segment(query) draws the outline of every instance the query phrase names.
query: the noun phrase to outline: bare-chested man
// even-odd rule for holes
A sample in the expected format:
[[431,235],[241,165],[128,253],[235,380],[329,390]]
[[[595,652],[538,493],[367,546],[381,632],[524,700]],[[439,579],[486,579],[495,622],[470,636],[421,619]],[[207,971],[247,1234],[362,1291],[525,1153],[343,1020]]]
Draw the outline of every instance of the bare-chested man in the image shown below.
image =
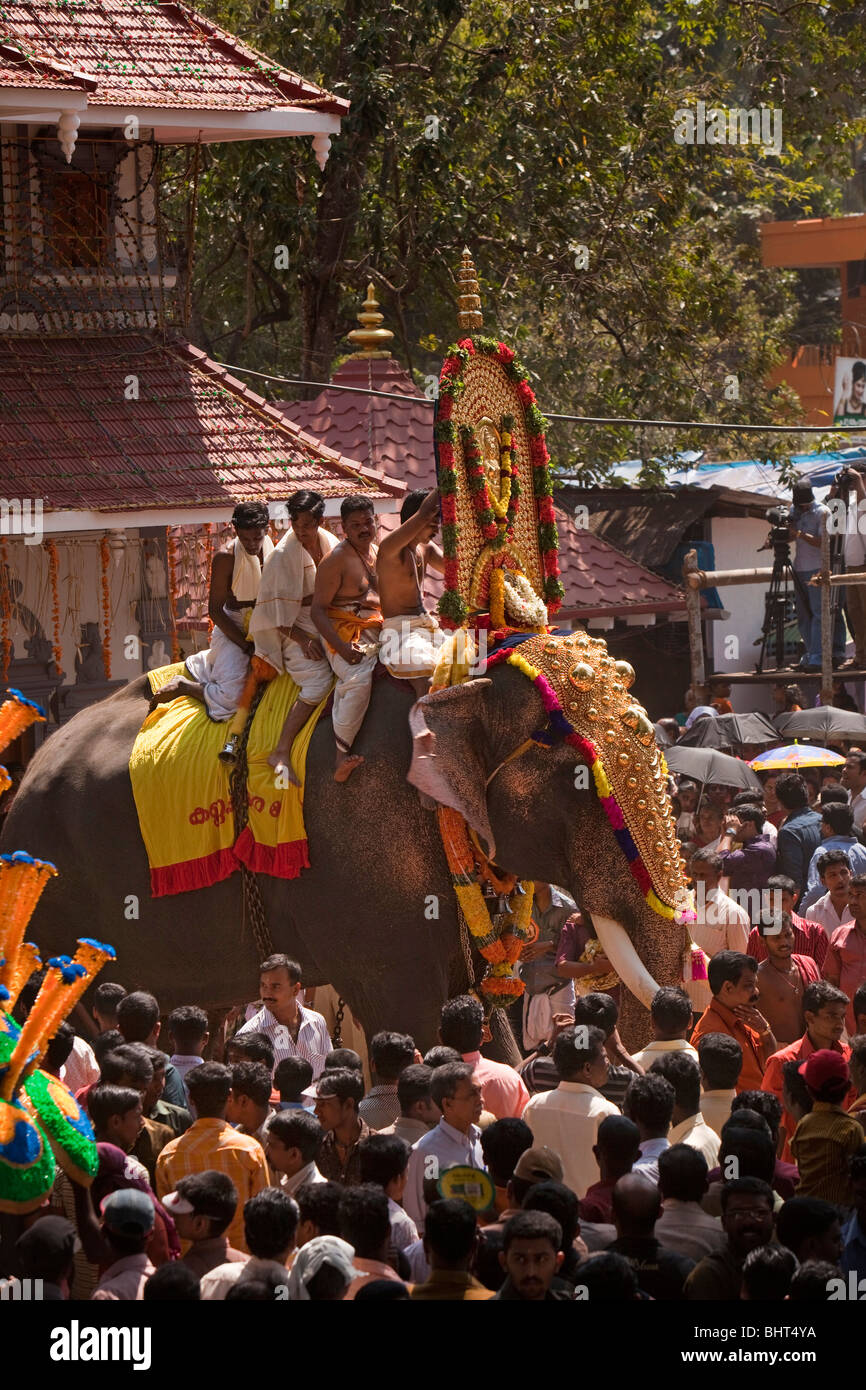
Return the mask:
[[151,708],[181,696],[188,696],[204,703],[211,718],[217,722],[229,720],[235,714],[248,672],[254,646],[247,636],[249,620],[259,590],[263,563],[274,548],[268,536],[268,509],[265,503],[239,503],[231,516],[237,539],[213,557],[211,568],[208,614],[214,626],[209,648],[191,655],[185,662],[185,673],[172,679],[152,697]]
[[382,621],[376,578],[376,521],[372,501],[361,496],[349,496],[341,503],[341,520],[345,538],[321,562],[317,571],[311,611],[312,621],[324,640],[327,658],[336,676],[332,719],[336,743],[335,781],[344,782],[364,759],[350,750],[369,705],[371,683],[378,656],[378,644]]
[[767,1020],[779,1046],[784,1046],[802,1037],[805,1030],[803,999],[806,986],[820,979],[818,967],[812,958],[794,953],[795,935],[789,913],[780,913],[769,925],[759,922],[758,927],[769,957],[758,966],[757,981],[759,996],[757,1007]]
[[426,567],[442,569],[441,551],[431,542],[439,526],[439,501],[438,490],[428,492],[417,490],[406,496],[400,511],[401,526],[381,541],[376,565],[383,619],[379,658],[393,677],[409,681],[419,698],[428,692],[442,635],[435,618],[424,608],[423,585]]

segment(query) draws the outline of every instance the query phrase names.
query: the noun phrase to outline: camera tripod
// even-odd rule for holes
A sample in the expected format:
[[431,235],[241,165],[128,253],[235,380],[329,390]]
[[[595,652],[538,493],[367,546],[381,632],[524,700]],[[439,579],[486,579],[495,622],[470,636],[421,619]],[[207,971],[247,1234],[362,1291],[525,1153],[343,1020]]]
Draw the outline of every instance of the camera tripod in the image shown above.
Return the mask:
[[773,563],[770,581],[765,596],[765,608],[761,644],[755,669],[757,674],[763,673],[768,643],[771,636],[774,640],[776,660],[775,670],[784,669],[785,628],[788,620],[788,601],[792,589],[808,608],[809,597],[800,575],[791,566],[790,544],[776,542],[773,546]]

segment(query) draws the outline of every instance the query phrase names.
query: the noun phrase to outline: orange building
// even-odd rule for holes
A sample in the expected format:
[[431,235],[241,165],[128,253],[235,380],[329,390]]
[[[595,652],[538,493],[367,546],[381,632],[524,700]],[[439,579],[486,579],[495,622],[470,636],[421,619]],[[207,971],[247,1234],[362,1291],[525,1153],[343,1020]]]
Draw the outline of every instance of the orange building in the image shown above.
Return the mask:
[[803,345],[794,350],[789,360],[775,368],[770,377],[770,385],[787,384],[799,394],[807,424],[832,426],[835,360],[837,356],[862,357],[866,354],[866,213],[838,218],[824,218],[764,223],[760,226],[763,265],[792,269],[818,267],[837,268],[840,278],[842,337],[840,344],[831,346]]

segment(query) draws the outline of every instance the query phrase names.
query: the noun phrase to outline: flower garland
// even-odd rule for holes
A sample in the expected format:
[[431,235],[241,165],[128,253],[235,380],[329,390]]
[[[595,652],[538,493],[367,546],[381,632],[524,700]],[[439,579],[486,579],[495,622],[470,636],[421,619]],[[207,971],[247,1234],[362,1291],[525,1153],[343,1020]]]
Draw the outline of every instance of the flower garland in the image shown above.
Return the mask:
[[524,984],[514,973],[514,965],[519,958],[523,947],[533,934],[531,919],[533,888],[531,881],[522,883],[524,891],[516,907],[508,913],[506,922],[499,929],[491,918],[482,892],[479,867],[465,820],[457,810],[440,806],[437,810],[438,823],[455,893],[474,944],[490,967],[479,988],[491,1008],[505,1007],[524,992]]
[[170,602],[170,614],[172,637],[172,661],[177,663],[180,659],[180,647],[177,623],[178,598],[177,585],[177,564],[176,541],[169,527],[166,527],[166,540],[167,562]]
[[504,662],[517,668],[536,686],[553,730],[580,753],[590,768],[600,802],[617,840],[628,862],[630,871],[651,910],[660,916],[680,922],[696,919],[692,909],[677,910],[665,904],[655,893],[649,872],[626,825],[623,812],[615,797],[596,746],[592,741],[578,734],[565,715],[558,697],[546,676],[517,650],[503,648],[488,657],[487,668]]
[[[215,551],[214,530],[214,522],[209,522],[206,526],[206,542],[205,573],[210,577],[212,569],[212,564]],[[210,638],[212,637],[214,626],[213,622],[208,613],[207,618],[207,630]]]
[[49,559],[49,571],[52,599],[52,653],[58,677],[63,677],[64,673],[62,667],[62,649],[60,639],[60,619],[58,577],[58,555],[56,543],[53,539],[46,539],[45,546]]
[[[528,435],[538,526],[538,538],[544,578],[544,597],[550,616],[559,610],[564,594],[558,563],[558,538],[552,499],[553,489],[549,468],[550,457],[545,442],[546,424],[524,370],[511,349],[494,339],[478,337],[461,339],[444,360],[440,377],[437,421],[434,434],[438,447],[445,590],[438,609],[443,626],[461,626],[468,616],[467,604],[460,594],[457,552],[458,535],[456,501],[457,479],[455,464],[456,429],[453,419],[454,406],[465,390],[463,371],[470,357],[480,352],[501,362],[524,408],[524,418]],[[501,437],[501,469],[507,466],[511,484],[507,510],[515,516],[519,497],[516,472],[512,465],[513,417],[503,417]],[[482,478],[473,492],[473,502],[482,517],[482,532],[489,541],[506,538],[496,523],[496,514],[491,504],[482,469]],[[488,534],[484,526],[496,528]]]
[[12,643],[10,635],[10,624],[12,613],[12,608],[10,592],[10,576],[6,538],[4,536],[0,538],[0,562],[2,562],[2,593],[0,593],[0,639],[2,639],[2,678],[4,685],[8,678],[8,673],[12,652]]
[[102,647],[105,676],[106,681],[111,681],[111,625],[109,568],[110,554],[109,542],[107,536],[103,536],[100,543],[101,569],[101,586],[103,629]]

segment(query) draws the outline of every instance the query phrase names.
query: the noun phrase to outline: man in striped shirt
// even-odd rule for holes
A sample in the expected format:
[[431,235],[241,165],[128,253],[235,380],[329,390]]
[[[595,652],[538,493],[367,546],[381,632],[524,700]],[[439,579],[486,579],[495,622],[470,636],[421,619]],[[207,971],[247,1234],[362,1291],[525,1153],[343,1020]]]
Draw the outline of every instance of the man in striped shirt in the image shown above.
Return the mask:
[[156,1190],[160,1197],[176,1190],[178,1182],[184,1177],[211,1170],[228,1174],[239,1193],[235,1216],[225,1233],[230,1246],[248,1254],[243,1225],[243,1204],[271,1183],[266,1157],[259,1141],[234,1129],[226,1120],[225,1114],[232,1078],[230,1070],[221,1064],[208,1062],[187,1073],[186,1083],[197,1119],[185,1133],[165,1146],[159,1155],[156,1168]]
[[313,1080],[317,1079],[324,1069],[325,1059],[333,1046],[323,1016],[299,1004],[298,997],[302,987],[300,965],[284,954],[278,953],[267,958],[260,967],[260,996],[263,1006],[238,1032],[238,1036],[251,1032],[262,1032],[272,1044],[276,1064],[288,1057],[300,1057],[309,1061],[313,1069]]

